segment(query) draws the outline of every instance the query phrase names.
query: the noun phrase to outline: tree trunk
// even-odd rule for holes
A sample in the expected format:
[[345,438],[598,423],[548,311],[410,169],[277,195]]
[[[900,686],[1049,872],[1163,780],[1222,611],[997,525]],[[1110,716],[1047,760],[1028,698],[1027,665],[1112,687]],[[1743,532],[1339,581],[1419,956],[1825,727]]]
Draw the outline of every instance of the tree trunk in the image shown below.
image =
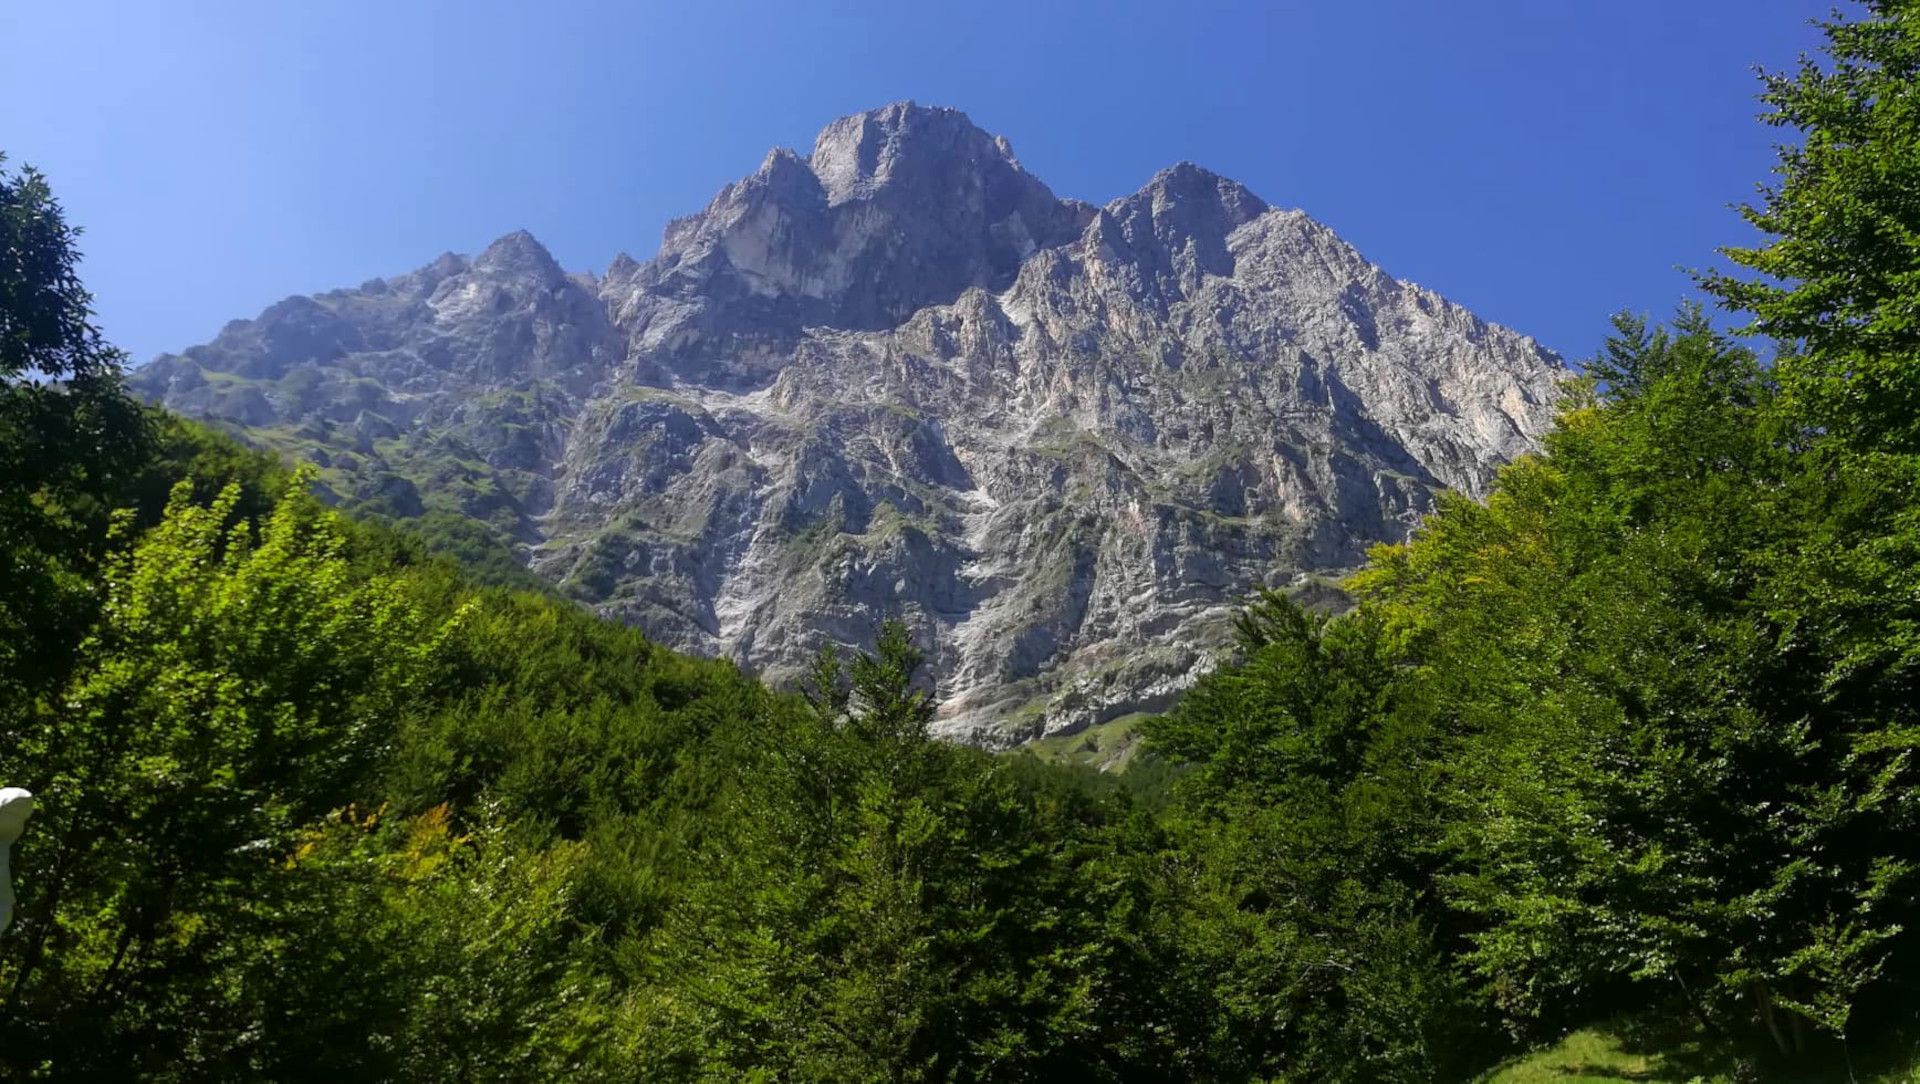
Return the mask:
[[74,816],[56,844],[56,856],[45,895],[36,900],[35,917],[31,938],[25,950],[9,996],[10,1001],[18,1001],[43,958],[47,939],[56,924],[58,913],[77,850],[92,843],[83,830],[84,823],[79,816]]
[[1771,1001],[1771,996],[1764,983],[1756,980],[1752,986],[1752,992],[1759,1007],[1763,1021],[1779,1053],[1785,1055],[1789,1053],[1789,1048],[1785,1037],[1780,1029]]
[[1695,998],[1691,990],[1680,971],[1676,969],[1672,974],[1683,995],[1683,999],[1692,1014],[1708,1035],[1722,1034],[1720,1030],[1707,1015],[1704,1009]]

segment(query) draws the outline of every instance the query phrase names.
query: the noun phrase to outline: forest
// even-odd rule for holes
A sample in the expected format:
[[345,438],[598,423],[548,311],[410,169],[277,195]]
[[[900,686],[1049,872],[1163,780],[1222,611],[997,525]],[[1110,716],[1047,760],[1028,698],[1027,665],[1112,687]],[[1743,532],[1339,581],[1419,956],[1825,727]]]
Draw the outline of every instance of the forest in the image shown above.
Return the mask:
[[44,178],[24,164],[0,166],[0,783],[31,788],[39,806],[12,856],[18,907],[0,942],[0,1078],[125,1080],[1448,1081],[1528,1078],[1515,1065],[1575,1032],[1641,1050],[1674,1079],[1909,1080],[1920,1065],[1920,651],[1920,3],[1876,0],[1826,25],[1824,53],[1762,80],[1762,118],[1784,141],[1747,217],[1758,239],[1697,279],[1712,307],[1616,318],[1539,453],[1512,463],[1486,501],[1450,496],[1405,545],[1378,547],[1335,616],[1272,594],[1247,600],[1234,657],[1146,727],[1146,752],[1120,773],[938,743],[908,628],[887,624],[869,654],[823,654],[800,689],[771,690],[729,663],[677,655],[538,586],[494,587],[403,525],[353,519],[312,496],[312,473],[131,399],[76,273],[79,240]]

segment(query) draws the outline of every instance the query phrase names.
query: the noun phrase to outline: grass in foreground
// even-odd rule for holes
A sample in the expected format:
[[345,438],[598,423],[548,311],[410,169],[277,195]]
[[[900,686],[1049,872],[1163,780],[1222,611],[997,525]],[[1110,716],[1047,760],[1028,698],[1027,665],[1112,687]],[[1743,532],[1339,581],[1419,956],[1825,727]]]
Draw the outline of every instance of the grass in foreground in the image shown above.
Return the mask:
[[1683,1082],[1723,1082],[1732,1080],[1732,1059],[1722,1051],[1707,1050],[1696,1035],[1671,1040],[1665,1045],[1643,1042],[1622,1028],[1612,1026],[1575,1031],[1552,1046],[1513,1059],[1482,1078],[1483,1084],[1531,1084],[1614,1081]]
[[1856,1052],[1854,1073],[1850,1074],[1843,1054],[1835,1047],[1831,1058],[1808,1056],[1802,1067],[1755,1066],[1743,1070],[1738,1055],[1723,1042],[1703,1035],[1698,1028],[1676,1029],[1627,1020],[1574,1031],[1553,1045],[1513,1058],[1482,1076],[1477,1084],[1581,1084],[1587,1082],[1641,1081],[1650,1084],[1733,1084],[1744,1081],[1858,1082],[1862,1084],[1920,1084],[1920,1060],[1906,1044],[1889,1044],[1881,1049]]

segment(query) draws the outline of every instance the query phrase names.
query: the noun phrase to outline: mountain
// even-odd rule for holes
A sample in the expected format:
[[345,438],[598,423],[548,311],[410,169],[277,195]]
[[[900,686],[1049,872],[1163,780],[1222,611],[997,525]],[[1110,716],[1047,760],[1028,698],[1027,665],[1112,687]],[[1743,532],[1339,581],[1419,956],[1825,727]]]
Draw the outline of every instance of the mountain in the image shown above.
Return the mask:
[[505,236],[473,259],[447,254],[411,274],[279,303],[196,347],[137,369],[131,381],[146,397],[319,464],[335,498],[504,548],[572,596],[676,648],[731,657],[779,682],[793,679],[823,644],[864,645],[887,614],[907,618],[930,656],[944,734],[996,746],[1164,706],[1222,649],[1233,612],[1258,585],[1309,588],[1359,563],[1368,544],[1402,538],[1445,488],[1477,495],[1549,426],[1564,367],[1537,343],[1383,271],[1302,211],[1274,208],[1237,183],[1183,162],[1103,208],[1060,198],[961,112],[902,103],[832,122],[806,155],[778,149],[696,215],[671,222],[653,259],[617,258],[602,277],[567,272],[526,232]]

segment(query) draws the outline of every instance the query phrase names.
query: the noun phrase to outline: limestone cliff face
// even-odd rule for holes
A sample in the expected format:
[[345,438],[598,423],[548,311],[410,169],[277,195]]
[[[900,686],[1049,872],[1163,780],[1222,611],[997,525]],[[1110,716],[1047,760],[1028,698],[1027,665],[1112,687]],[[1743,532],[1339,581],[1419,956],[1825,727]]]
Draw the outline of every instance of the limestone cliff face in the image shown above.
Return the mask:
[[1239,184],[1184,163],[1103,208],[1059,199],[959,112],[901,104],[833,122],[805,158],[780,149],[695,216],[672,222],[654,259],[618,258],[602,279],[565,274],[526,233],[507,236],[471,262],[448,255],[412,275],[280,304],[199,347],[139,369],[134,382],[153,398],[319,460],[339,496],[399,515],[454,511],[508,537],[536,574],[676,648],[734,657],[780,683],[823,645],[865,646],[882,617],[905,617],[928,650],[948,735],[998,745],[1166,705],[1223,647],[1230,613],[1257,587],[1298,585],[1356,565],[1371,542],[1401,539],[1443,488],[1482,494],[1499,465],[1530,448],[1549,425],[1563,367],[1535,342],[1385,273],[1301,211],[1272,208]]

